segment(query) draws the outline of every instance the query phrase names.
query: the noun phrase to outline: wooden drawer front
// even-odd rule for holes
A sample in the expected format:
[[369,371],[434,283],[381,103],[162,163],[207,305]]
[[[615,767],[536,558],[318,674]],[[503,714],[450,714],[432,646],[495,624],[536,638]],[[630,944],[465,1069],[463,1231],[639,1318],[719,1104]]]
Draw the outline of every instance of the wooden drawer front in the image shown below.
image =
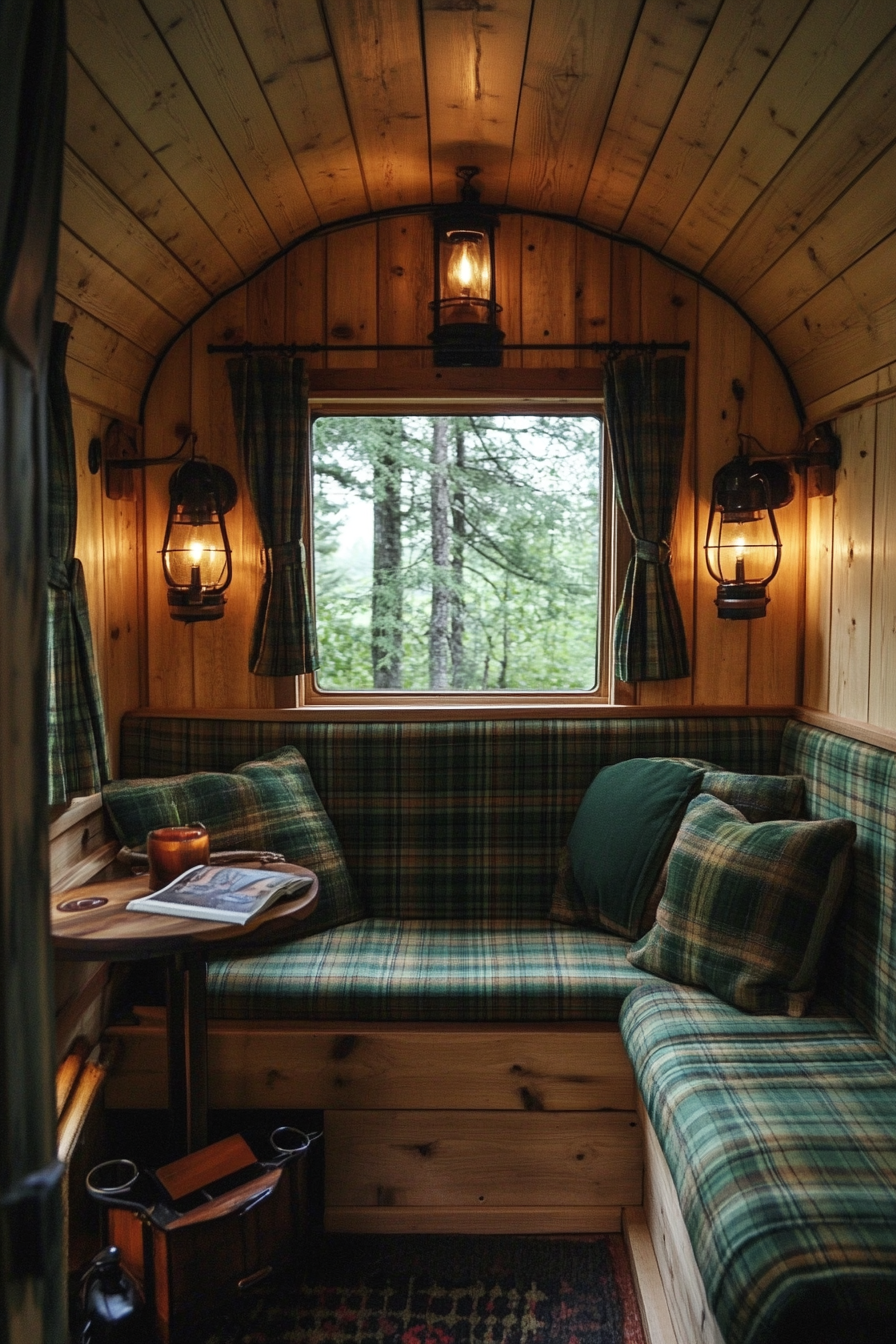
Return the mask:
[[325,1112],[326,1196],[327,1207],[462,1206],[612,1206],[640,1204],[642,1168],[641,1129],[635,1113],[436,1111]]
[[[211,1105],[218,1108],[443,1109],[546,1111],[634,1110],[635,1080],[617,1028],[602,1024],[572,1024],[548,1028],[503,1026],[259,1023],[209,1022],[209,1084]],[[166,1057],[161,1023],[157,1025],[114,1029],[124,1045],[106,1103],[113,1107],[161,1107],[166,1101]]]

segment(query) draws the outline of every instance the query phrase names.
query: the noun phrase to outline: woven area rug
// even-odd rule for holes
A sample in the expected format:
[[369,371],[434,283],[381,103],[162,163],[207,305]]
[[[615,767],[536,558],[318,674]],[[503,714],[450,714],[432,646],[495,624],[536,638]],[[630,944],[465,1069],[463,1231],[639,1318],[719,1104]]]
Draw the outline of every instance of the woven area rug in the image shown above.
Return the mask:
[[297,1274],[283,1273],[205,1327],[201,1344],[645,1344],[625,1249],[620,1236],[578,1238],[442,1236],[327,1237]]

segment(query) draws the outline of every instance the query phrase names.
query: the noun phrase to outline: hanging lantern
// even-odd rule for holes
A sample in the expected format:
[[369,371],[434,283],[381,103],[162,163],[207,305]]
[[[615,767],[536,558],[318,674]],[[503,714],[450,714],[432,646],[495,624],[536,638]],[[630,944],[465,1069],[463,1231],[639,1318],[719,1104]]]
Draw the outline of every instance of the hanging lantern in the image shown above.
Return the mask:
[[429,337],[435,348],[434,363],[440,367],[497,367],[501,365],[504,334],[497,326],[497,316],[501,309],[496,301],[495,260],[495,229],[499,222],[497,213],[479,204],[479,194],[470,181],[480,170],[474,167],[459,167],[456,173],[463,183],[460,203],[434,211],[434,298],[431,307],[434,314],[434,328]]
[[718,585],[716,603],[719,619],[746,620],[764,617],[769,600],[766,589],[778,571],[782,548],[773,506],[773,492],[766,472],[750,462],[746,454],[742,452],[715,474],[704,550],[708,569]]
[[224,594],[232,579],[231,553],[224,518],[236,502],[237,490],[234,478],[224,469],[199,459],[193,459],[183,463],[172,475],[169,484],[170,503],[162,553],[162,565],[168,589],[169,616],[184,622],[209,621],[223,617],[226,599]]

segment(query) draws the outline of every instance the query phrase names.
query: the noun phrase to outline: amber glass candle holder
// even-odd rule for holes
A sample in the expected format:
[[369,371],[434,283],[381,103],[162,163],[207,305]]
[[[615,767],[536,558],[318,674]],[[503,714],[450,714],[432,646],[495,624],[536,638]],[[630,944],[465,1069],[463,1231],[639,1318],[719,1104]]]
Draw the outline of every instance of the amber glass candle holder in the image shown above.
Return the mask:
[[149,870],[149,888],[154,891],[164,887],[185,871],[197,865],[208,864],[210,855],[210,843],[208,831],[202,823],[196,823],[188,825],[163,827],[148,833],[146,847]]

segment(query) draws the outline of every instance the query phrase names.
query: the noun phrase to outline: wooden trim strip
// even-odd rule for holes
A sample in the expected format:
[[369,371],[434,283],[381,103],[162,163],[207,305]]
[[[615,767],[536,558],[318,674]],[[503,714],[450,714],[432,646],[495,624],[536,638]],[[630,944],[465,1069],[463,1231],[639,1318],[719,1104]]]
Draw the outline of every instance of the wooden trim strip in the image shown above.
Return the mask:
[[539,703],[525,700],[515,704],[495,698],[494,703],[444,702],[443,696],[429,704],[415,704],[336,707],[330,704],[287,709],[143,707],[125,712],[122,720],[158,718],[235,721],[240,722],[394,722],[529,719],[659,719],[666,718],[771,717],[788,718],[794,716],[793,706],[645,706],[596,704],[574,700],[564,703],[555,700]]
[[104,961],[90,977],[78,993],[64,1003],[56,1013],[55,1026],[57,1049],[57,1057],[66,1044],[81,1018],[97,999],[101,997],[110,978],[110,963]]
[[102,809],[102,797],[99,792],[74,799],[50,821],[49,836],[50,842]]
[[622,1226],[643,1327],[647,1344],[678,1344],[673,1325],[644,1208],[626,1207],[622,1213]]
[[75,391],[70,393],[71,400],[88,409],[97,412],[103,417],[112,420],[116,419],[136,430],[142,429],[142,422],[128,416],[121,411],[86,398]]
[[620,1231],[621,1211],[619,1207],[595,1206],[568,1207],[560,1206],[512,1206],[503,1208],[457,1207],[387,1207],[328,1206],[325,1211],[324,1226],[327,1233],[366,1233],[389,1234],[404,1233],[507,1234],[616,1233]]
[[871,724],[800,706],[793,709],[793,717],[799,721],[837,734],[891,751],[896,753],[896,732],[875,726]]

